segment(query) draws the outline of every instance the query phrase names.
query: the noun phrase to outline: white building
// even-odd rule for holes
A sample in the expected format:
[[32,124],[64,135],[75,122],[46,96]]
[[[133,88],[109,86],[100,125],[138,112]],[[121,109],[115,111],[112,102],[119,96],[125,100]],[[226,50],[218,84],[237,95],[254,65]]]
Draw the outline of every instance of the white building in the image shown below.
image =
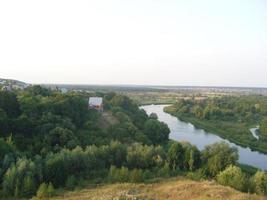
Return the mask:
[[99,111],[103,111],[103,98],[99,97],[90,97],[89,100],[89,109],[95,109]]

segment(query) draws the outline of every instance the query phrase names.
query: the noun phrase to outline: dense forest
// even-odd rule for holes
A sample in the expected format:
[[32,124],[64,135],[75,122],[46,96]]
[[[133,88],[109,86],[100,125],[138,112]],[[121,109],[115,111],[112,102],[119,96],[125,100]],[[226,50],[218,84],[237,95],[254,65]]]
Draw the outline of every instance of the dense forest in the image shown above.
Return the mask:
[[[37,86],[32,86],[23,91],[10,92],[6,91],[0,92],[0,192],[1,198],[12,197],[19,198],[26,197],[45,198],[53,196],[58,188],[72,189],[94,183],[115,182],[142,182],[161,177],[168,177],[180,175],[187,176],[193,179],[216,179],[221,185],[227,185],[244,192],[254,192],[261,194],[267,194],[267,176],[265,172],[242,169],[236,165],[238,157],[237,149],[229,147],[225,142],[207,146],[203,151],[199,151],[196,147],[189,144],[170,141],[169,136],[170,131],[167,125],[158,121],[155,115],[148,116],[144,110],[140,110],[137,104],[127,97],[113,93],[103,93],[91,94],[79,92],[71,92],[64,94]],[[99,112],[88,108],[88,100],[89,96],[98,96],[104,98],[104,113]],[[109,123],[103,118],[104,114],[114,119],[114,123]],[[255,121],[262,118],[257,116],[258,112],[255,108]]]
[[[194,98],[185,100],[184,99],[165,109],[165,111],[176,116],[182,120],[190,122],[196,126],[219,135],[237,144],[248,147],[252,149],[267,153],[267,98],[263,96],[225,96],[218,98],[210,98],[199,100]],[[259,139],[256,139],[251,133],[249,128],[260,126],[258,133]]]

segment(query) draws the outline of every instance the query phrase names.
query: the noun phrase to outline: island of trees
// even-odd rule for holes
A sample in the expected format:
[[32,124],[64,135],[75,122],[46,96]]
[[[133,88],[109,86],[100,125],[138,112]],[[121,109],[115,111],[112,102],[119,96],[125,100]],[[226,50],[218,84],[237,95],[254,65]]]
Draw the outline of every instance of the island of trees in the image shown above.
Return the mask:
[[[186,176],[195,180],[208,179],[215,179],[220,184],[230,186],[241,191],[262,194],[267,194],[267,174],[262,171],[251,170],[237,165],[238,154],[237,149],[229,147],[225,142],[207,146],[202,152],[189,143],[180,143],[169,140],[169,129],[167,125],[158,121],[156,115],[148,116],[144,110],[140,110],[137,104],[127,97],[113,93],[103,93],[91,94],[80,92],[71,92],[64,94],[37,86],[32,86],[23,91],[10,92],[5,90],[0,93],[0,194],[3,199],[10,197],[20,198],[24,197],[28,198],[33,197],[39,199],[48,198],[56,194],[58,188],[64,188],[70,190],[90,184],[121,182],[145,182],[157,178],[166,178],[174,176]],[[216,121],[220,118],[213,118],[214,111],[208,113],[204,107],[208,102],[202,104],[192,101],[189,108],[189,101],[175,104],[175,113],[183,107],[190,110],[190,117],[195,116],[195,112],[200,114],[201,119]],[[249,121],[246,115],[252,113],[253,117],[249,125],[262,118],[260,113],[264,109],[256,110],[264,105],[260,101],[252,111],[245,112],[245,117],[239,113],[235,113],[233,108],[227,111],[229,119],[235,119]],[[93,110],[88,110],[88,100],[89,96],[101,96],[104,100],[104,113]],[[261,141],[264,140],[265,121],[262,119],[261,132]],[[110,123],[103,118],[104,114],[114,119]],[[215,101],[227,102],[227,99]],[[232,99],[229,105],[236,100]],[[245,110],[247,104],[243,103]]]

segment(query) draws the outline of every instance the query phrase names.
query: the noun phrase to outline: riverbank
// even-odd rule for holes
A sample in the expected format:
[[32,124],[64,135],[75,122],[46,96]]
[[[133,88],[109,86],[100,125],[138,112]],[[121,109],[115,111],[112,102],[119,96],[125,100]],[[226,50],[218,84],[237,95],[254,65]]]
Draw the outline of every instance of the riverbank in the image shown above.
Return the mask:
[[267,154],[267,148],[266,144],[262,141],[255,138],[251,135],[249,128],[250,126],[243,125],[220,121],[199,119],[195,117],[189,116],[183,115],[185,114],[176,113],[173,111],[171,106],[164,108],[164,112],[176,117],[180,120],[189,123],[193,124],[196,128],[200,128],[208,132],[211,132],[221,137],[221,138],[229,140],[231,142],[243,147],[247,147],[254,151],[259,151],[259,152]]

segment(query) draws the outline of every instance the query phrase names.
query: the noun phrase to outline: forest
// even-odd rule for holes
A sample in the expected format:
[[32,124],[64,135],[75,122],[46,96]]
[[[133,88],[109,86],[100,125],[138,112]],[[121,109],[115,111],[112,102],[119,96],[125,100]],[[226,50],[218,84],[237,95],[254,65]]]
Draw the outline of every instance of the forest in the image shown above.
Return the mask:
[[[240,191],[261,194],[267,194],[267,172],[247,169],[237,164],[238,156],[237,149],[230,147],[225,143],[218,143],[208,146],[202,152],[189,143],[180,143],[169,140],[170,131],[167,125],[157,120],[157,116],[153,115],[148,116],[144,110],[139,109],[138,105],[128,97],[111,92],[107,93],[95,93],[71,92],[65,94],[38,86],[32,86],[23,91],[15,91],[11,92],[5,91],[0,91],[0,192],[1,198],[5,199],[9,197],[42,199],[51,197],[57,194],[57,190],[61,188],[72,190],[78,187],[84,187],[89,184],[124,182],[145,182],[159,178],[166,178],[176,176],[185,176],[195,180],[208,179],[214,179],[220,184],[232,187]],[[245,114],[240,115],[238,109],[235,114],[234,109],[226,109],[225,113],[232,111],[234,114],[218,114],[218,118],[212,115],[218,111],[203,111],[201,116],[207,120],[214,120],[225,115],[226,120],[232,121],[237,119],[249,125],[261,120],[260,141],[264,141],[266,124],[264,116],[265,100],[260,98],[253,110],[247,110],[247,104],[240,108]],[[106,126],[102,126],[103,113],[88,108],[88,100],[89,96],[98,96],[104,98],[104,112],[113,116],[117,122]],[[180,113],[180,104],[187,108],[191,116],[198,105],[201,110],[208,102],[182,101],[174,105]],[[220,101],[228,102],[228,99],[214,101],[219,105],[227,106]],[[246,115],[252,113],[252,121],[248,120]],[[230,98],[228,107],[236,100]]]
[[[242,146],[250,147],[251,149],[267,153],[267,98],[264,96],[254,96],[226,96],[218,98],[195,99],[193,98],[185,100],[183,99],[178,101],[171,106],[166,108],[165,111],[175,116],[184,121],[190,122],[196,126],[219,135],[222,137]],[[250,129],[259,126],[259,130],[256,132],[260,139],[257,139],[251,134]]]

